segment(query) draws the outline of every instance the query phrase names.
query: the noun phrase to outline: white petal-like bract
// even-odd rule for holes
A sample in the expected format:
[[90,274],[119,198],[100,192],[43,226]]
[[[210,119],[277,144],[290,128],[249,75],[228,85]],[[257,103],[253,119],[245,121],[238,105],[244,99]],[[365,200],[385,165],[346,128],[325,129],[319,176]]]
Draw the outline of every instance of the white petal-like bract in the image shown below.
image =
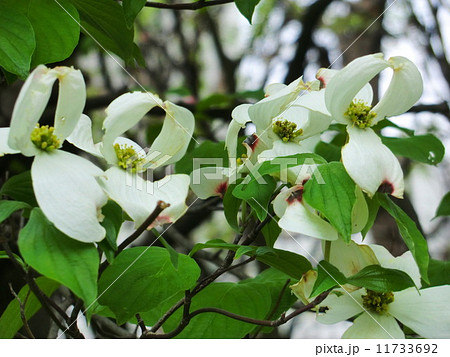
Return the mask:
[[389,313],[401,322],[410,328],[418,334],[426,338],[450,338],[450,309],[448,309],[448,302],[450,299],[450,285],[443,285],[420,290],[420,294],[415,288],[411,288],[398,292],[394,293],[395,298],[394,302],[389,305]]
[[56,67],[51,70],[55,72],[59,82],[59,91],[57,105],[55,115],[54,133],[62,143],[72,132],[76,126],[84,109],[86,100],[86,88],[83,76],[81,71],[66,67]]
[[403,197],[404,188],[403,173],[399,161],[391,151],[382,143],[380,139],[371,128],[361,129],[356,127],[348,126],[347,130],[349,134],[349,141],[342,149],[342,160],[346,170],[350,176],[361,189],[372,196],[378,191],[385,192],[399,198]]
[[158,96],[151,93],[139,92],[125,93],[112,101],[106,110],[107,116],[104,121],[103,126],[105,132],[102,142],[103,140],[102,152],[106,160],[111,164],[117,163],[117,157],[113,145],[116,138],[124,133],[138,123],[143,118],[146,113],[156,106],[162,107],[163,104],[161,100]]
[[397,322],[392,316],[381,314],[365,312],[356,318],[352,326],[343,334],[342,338],[347,339],[401,339],[405,337],[403,332]]
[[35,156],[39,151],[32,142],[30,136],[35,127],[42,115],[50,97],[53,84],[57,77],[55,72],[41,64],[32,72],[25,82],[16,101],[13,111],[10,127],[10,133],[8,141],[8,146],[13,149],[21,151],[24,156]]
[[20,153],[20,150],[13,149],[9,147],[8,143],[8,139],[10,130],[10,128],[0,128],[0,157],[5,155],[6,154],[13,154]]
[[61,231],[70,237],[83,242],[99,242],[105,237],[105,230],[99,223],[101,208],[107,201],[107,197],[97,182],[96,177],[103,175],[103,171],[89,161],[76,155],[59,150],[55,150],[51,153],[41,152],[35,158],[32,165],[31,172],[34,190],[38,204],[48,219]]
[[163,125],[161,131],[152,144],[145,159],[145,166],[154,169],[163,165],[168,165],[176,162],[184,156],[191,140],[195,124],[195,119],[193,115],[189,110],[185,108],[166,101],[164,103],[167,110]]

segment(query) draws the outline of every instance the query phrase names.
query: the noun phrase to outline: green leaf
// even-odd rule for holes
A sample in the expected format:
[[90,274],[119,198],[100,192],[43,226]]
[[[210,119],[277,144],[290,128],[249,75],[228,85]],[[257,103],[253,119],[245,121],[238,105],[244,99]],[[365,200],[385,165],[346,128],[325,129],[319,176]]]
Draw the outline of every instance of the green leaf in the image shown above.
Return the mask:
[[229,185],[227,189],[223,198],[224,214],[227,221],[230,226],[234,231],[238,233],[241,231],[241,227],[239,225],[238,216],[242,200],[234,196],[233,193],[234,188],[243,180],[239,179],[236,183]]
[[353,207],[356,201],[355,184],[346,171],[342,163],[333,162],[328,164],[319,165],[313,175],[313,179],[308,180],[304,187],[303,196],[306,202],[312,207],[320,212],[336,229],[347,244],[351,240],[352,228],[352,213]]
[[405,243],[412,254],[417,264],[423,280],[428,283],[429,282],[427,272],[428,271],[429,257],[427,242],[412,219],[399,207],[385,194],[377,193],[375,197],[383,208],[394,218],[398,226],[401,235]]
[[123,0],[122,5],[126,21],[128,28],[132,28],[135,19],[138,14],[143,8],[144,7],[147,0]]
[[257,255],[256,258],[259,261],[280,271],[297,280],[299,280],[303,274],[312,268],[311,263],[304,257],[298,254],[292,252],[279,249],[273,249],[272,247],[271,251],[276,254],[269,254]]
[[347,280],[346,278],[335,266],[324,260],[323,260],[317,265],[318,275],[311,292],[310,297],[316,296],[332,288],[345,284]]
[[324,158],[329,162],[336,161],[340,161],[341,159],[341,147],[338,146],[331,143],[328,143],[320,141],[316,146],[314,150],[316,154],[317,154]]
[[396,155],[406,157],[427,164],[436,165],[441,162],[444,156],[445,149],[441,141],[435,136],[431,134],[427,134],[425,135],[415,136],[404,138],[386,137],[382,137],[382,142]]
[[[12,253],[15,258],[22,267],[26,268],[26,264],[23,261],[21,257],[13,253]],[[0,251],[0,259],[9,259],[9,258],[8,254],[4,251]]]
[[26,171],[22,173],[14,176],[7,180],[3,185],[0,190],[0,194],[8,196],[18,201],[26,202],[31,206],[35,207],[37,204],[32,185],[31,171]]
[[384,268],[378,265],[371,265],[364,268],[353,276],[347,278],[348,283],[355,286],[361,287],[378,292],[386,292],[399,291],[415,286],[414,282],[410,276],[403,271],[392,269]]
[[429,280],[431,281],[427,285],[431,286],[450,285],[450,261],[443,261],[431,259],[429,263],[428,272]]
[[376,219],[380,205],[379,202],[375,199],[371,199],[366,196],[365,197],[368,210],[369,213],[367,222],[365,226],[361,232],[363,238],[366,238],[365,237],[373,225]]
[[165,249],[160,247],[136,247],[125,250],[118,255],[113,262],[103,273],[99,281],[99,303],[109,307],[115,314],[119,324],[126,322],[137,313],[148,311],[194,286],[200,274],[200,270],[196,262],[192,258],[179,253],[178,264],[178,270],[173,266],[169,252]]
[[195,169],[202,167],[228,167],[228,155],[223,141],[219,142],[205,141],[188,153],[180,160],[175,165],[175,169],[176,173],[190,174]]
[[[298,254],[288,251],[266,247],[260,247],[250,246],[253,250],[242,250],[244,254],[255,258],[259,261],[284,273],[298,280],[299,280],[304,273],[312,268],[310,262],[304,257]],[[219,240],[212,240],[205,243],[199,243],[194,246],[189,255],[191,256],[200,249],[211,248],[226,249],[236,251],[242,246],[235,244],[230,244],[218,239]]]
[[237,259],[246,254],[249,254],[250,252],[254,253],[255,252],[255,248],[250,246],[240,246],[236,251],[236,253],[234,259]]
[[[270,310],[271,304],[271,295],[269,290],[264,284],[252,284],[251,280],[247,280],[239,283],[212,283],[193,297],[190,311],[193,312],[198,309],[212,307],[222,309],[239,315],[257,319],[264,319]],[[254,329],[254,325],[236,320],[217,313],[202,313],[193,317],[188,326],[176,338],[204,339],[211,338],[242,338]],[[165,331],[172,331],[178,324],[182,313],[181,308],[164,326]]]
[[[0,317],[0,339],[10,339],[14,337],[16,333],[23,325],[20,313],[20,303],[15,299],[10,302],[6,309]],[[17,294],[23,305],[26,302],[24,310],[26,319],[28,320],[42,307],[39,301],[33,293],[29,293],[29,286],[25,285]],[[60,286],[60,284],[52,280],[45,277],[38,277],[35,281],[43,293],[49,296]]]
[[236,251],[240,246],[236,244],[231,244],[224,241],[220,239],[213,239],[215,240],[211,240],[204,243],[196,243],[190,252],[189,255],[191,258],[197,251],[208,248],[225,249]]
[[[265,161],[259,166],[257,170],[260,176],[268,175],[273,174],[278,174],[282,171],[288,168],[297,166],[305,164],[325,164],[326,160],[320,156],[316,154],[310,153],[303,153],[301,154],[292,155],[288,156],[278,157],[271,160]],[[256,173],[250,173],[254,179],[256,174]]]
[[269,175],[265,175],[260,178],[262,183],[259,183],[258,180],[249,180],[251,181],[245,184],[246,180],[236,186],[232,192],[234,196],[245,201],[252,207],[256,214],[259,220],[262,221],[267,217],[268,212],[268,208],[272,195],[276,187],[276,182],[274,178]]
[[32,63],[32,67],[36,66],[42,63],[52,63],[61,61],[69,57],[77,45],[79,40],[80,30],[79,21],[80,21],[78,12],[74,6],[67,0],[58,0],[58,2],[51,0],[31,0],[28,7],[27,16],[33,27],[36,41],[36,49],[33,55]]
[[173,266],[176,270],[178,269],[178,265],[179,253],[160,235],[158,231],[154,228],[152,231],[154,233],[155,237],[158,237],[158,239],[164,247],[165,248],[166,248],[169,253],[171,262]]
[[440,203],[438,209],[437,207],[436,216],[434,217],[445,216],[449,216],[450,214],[450,192],[448,192],[443,198]]
[[108,200],[107,204],[102,207],[102,214],[104,217],[101,223],[106,230],[106,239],[105,239],[114,250],[117,250],[117,236],[124,221],[122,208],[118,204],[111,200]]
[[414,136],[414,130],[413,130],[399,126],[388,119],[384,119],[380,121],[372,128],[372,129],[378,132],[382,129],[386,127],[392,127],[397,129],[409,136]]
[[0,69],[6,81],[6,84],[9,85],[13,84],[18,78],[18,75],[11,73],[7,71],[3,68],[2,68],[0,64]]
[[27,76],[30,68],[32,55],[35,49],[36,43],[33,28],[27,17],[16,9],[3,3],[0,6],[0,66],[10,73],[14,73],[23,78]]
[[97,280],[99,261],[99,257],[94,244],[88,244],[79,242],[70,238],[58,230],[47,219],[39,208],[34,208],[31,213],[30,219],[25,227],[20,231],[19,236],[18,244],[20,252],[26,262],[41,274],[59,282],[69,288],[88,305],[94,301],[97,295]]
[[281,233],[282,229],[280,228],[276,219],[274,219],[276,218],[272,219],[263,227],[261,231],[264,237],[266,245],[269,247],[273,247],[276,241]]
[[106,259],[110,264],[114,260],[117,249],[117,238],[120,229],[124,220],[123,215],[123,210],[118,204],[111,200],[108,200],[107,204],[102,207],[102,214],[104,217],[101,224],[105,229],[106,233],[105,239],[99,242],[98,245],[105,255]]
[[235,0],[235,2],[236,6],[241,14],[248,20],[251,25],[252,22],[252,18],[256,5],[261,1],[259,0]]
[[90,0],[70,0],[76,7],[80,15],[82,30],[87,36],[92,37],[99,43],[101,47],[118,55],[128,64],[132,64],[134,47],[133,39],[134,33],[133,28],[129,29],[125,20],[123,9],[117,2],[109,0],[97,0],[94,2]]
[[9,201],[4,200],[0,201],[0,223],[4,221],[6,219],[14,212],[23,209],[29,209],[31,208],[27,203],[15,201]]

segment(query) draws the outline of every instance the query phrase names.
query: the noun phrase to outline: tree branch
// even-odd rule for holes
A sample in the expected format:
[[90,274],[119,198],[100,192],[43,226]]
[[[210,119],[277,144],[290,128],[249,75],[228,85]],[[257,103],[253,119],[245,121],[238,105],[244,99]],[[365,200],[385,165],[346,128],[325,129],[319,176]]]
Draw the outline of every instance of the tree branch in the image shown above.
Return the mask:
[[152,224],[157,218],[162,211],[171,205],[162,201],[158,201],[157,206],[147,219],[137,228],[135,232],[134,232],[119,245],[116,255],[117,255],[133,242]]
[[34,280],[28,273],[19,263],[16,259],[11,250],[8,243],[5,239],[1,239],[1,242],[6,253],[14,265],[16,269],[20,272],[25,281],[29,286],[30,289],[34,294],[39,301],[50,317],[58,326],[61,330],[67,332],[71,337],[76,338],[85,338],[78,330],[76,325],[72,328],[69,329],[64,326],[55,314],[52,308],[56,310],[66,322],[69,318],[48,296],[44,294]]
[[447,102],[440,102],[442,103],[432,104],[419,104],[414,106],[407,111],[410,112],[415,113],[424,112],[438,113],[446,116],[450,121],[450,108]]
[[[289,279],[287,279],[279,294],[279,295],[273,308],[269,313],[267,316],[267,319],[271,319],[274,314],[275,314],[281,303],[284,293],[286,290],[291,280]],[[254,337],[256,337],[260,332],[263,328],[263,326],[260,326],[253,334]]]
[[295,317],[309,310],[322,302],[328,295],[330,291],[326,291],[318,296],[310,303],[296,310],[287,316],[283,314],[278,320],[260,320],[240,315],[218,308],[210,307],[212,308],[203,308],[196,310],[185,317],[176,329],[166,334],[153,334],[145,335],[144,338],[156,338],[160,339],[165,338],[171,338],[176,336],[183,331],[193,317],[203,313],[217,313],[236,320],[252,324],[261,326],[276,327],[284,324]]
[[28,290],[28,292],[25,298],[25,301],[22,302],[22,301],[18,295],[14,290],[11,284],[12,283],[8,283],[9,287],[12,294],[18,302],[19,303],[20,313],[21,318],[25,331],[31,339],[35,339],[35,338],[29,326],[28,321],[26,317],[25,310],[25,306],[29,297],[31,290]]
[[334,0],[318,0],[311,5],[310,5],[303,18],[302,23],[302,30],[297,42],[297,49],[294,57],[288,65],[289,69],[285,79],[285,83],[289,83],[302,75],[304,71],[305,66],[304,64],[307,52],[313,44],[312,38],[313,32],[323,14],[328,6]]
[[[236,252],[229,250],[221,266],[208,276],[201,280],[192,290],[189,294],[189,299],[190,299],[213,282],[224,273],[242,266],[254,260],[256,258],[252,257],[236,265],[232,265]],[[248,224],[243,234],[240,234],[235,237],[233,244],[237,244],[242,238],[243,240],[242,245],[249,245],[254,241],[262,229],[269,221],[270,217],[254,227]],[[167,320],[173,313],[186,303],[186,296],[181,299],[175,304],[157,321],[148,334],[143,335],[142,338],[158,338],[156,332]],[[180,326],[181,324],[171,333],[175,333],[179,328],[182,330]]]
[[[157,218],[162,211],[171,205],[159,200],[156,207],[154,210],[142,224],[128,237],[119,245],[115,255],[116,256],[132,243],[152,224]],[[99,272],[99,276],[101,275],[108,265],[110,263],[106,260],[100,265]]]
[[234,2],[234,0],[210,0],[212,1],[199,0],[199,1],[188,3],[176,3],[170,4],[148,1],[145,5],[145,7],[157,8],[162,9],[185,10],[196,10],[207,7],[225,4]]

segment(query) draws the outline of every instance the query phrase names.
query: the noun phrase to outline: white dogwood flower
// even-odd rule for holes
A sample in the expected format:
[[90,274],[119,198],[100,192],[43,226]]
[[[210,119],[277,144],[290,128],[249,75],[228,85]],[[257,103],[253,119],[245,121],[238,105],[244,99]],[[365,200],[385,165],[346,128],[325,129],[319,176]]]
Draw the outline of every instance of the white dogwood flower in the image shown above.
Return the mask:
[[[346,338],[404,338],[405,336],[397,321],[408,327],[421,336],[427,338],[450,338],[450,311],[446,308],[447,302],[450,297],[450,285],[425,288],[418,291],[415,287],[395,292],[376,292],[362,288],[350,293],[338,290],[337,294],[333,292],[317,307],[318,314],[316,320],[322,323],[331,324],[357,316],[353,323],[341,337]],[[375,245],[370,245],[380,265],[386,268],[396,269],[404,271],[412,278],[416,285],[420,288],[420,273],[412,255],[409,251],[399,257],[395,258],[383,247]],[[339,253],[351,261],[353,256],[341,249]]]
[[[403,57],[392,57],[385,61],[382,54],[374,54],[358,58],[336,73],[324,72],[327,76],[332,73],[332,79],[326,78],[326,87],[324,91],[326,108],[334,121],[347,125],[347,131],[349,135],[349,141],[342,149],[342,161],[347,171],[354,181],[366,192],[371,196],[377,191],[385,192],[397,197],[402,198],[404,189],[403,175],[399,162],[393,153],[383,144],[378,136],[371,128],[384,118],[399,115],[405,112],[413,106],[421,96],[423,85],[421,76],[416,66],[409,60]],[[369,81],[385,68],[392,68],[393,74],[388,89],[376,106],[372,106],[373,95]]]
[[278,157],[307,152],[311,152],[316,142],[310,143],[308,139],[322,132],[329,126],[331,119],[320,111],[312,110],[303,106],[303,102],[297,103],[297,98],[304,97],[314,101],[316,97],[309,94],[319,90],[319,81],[304,83],[301,77],[287,86],[279,83],[272,84],[267,87],[265,98],[252,105],[244,104],[235,108],[232,113],[232,120],[228,129],[226,143],[231,162],[236,159],[237,136],[240,129],[244,127],[248,122],[252,122],[256,128],[255,133],[248,137],[243,143],[247,149],[246,159],[251,159],[253,163]]
[[[107,198],[95,179],[103,174],[102,170],[90,162],[76,155],[60,150],[62,144],[75,128],[84,108],[86,97],[85,83],[81,71],[66,67],[58,67],[50,69],[40,64],[30,75],[24,83],[14,107],[10,128],[0,128],[1,154],[12,153],[21,153],[26,156],[34,156],[31,171],[33,188],[38,204],[48,219],[61,231],[70,237],[83,242],[97,242],[105,238],[105,230],[99,223],[101,207],[107,202]],[[54,126],[39,126],[38,123],[51,95],[53,83],[59,79],[59,92],[54,122]]]
[[[152,182],[143,179],[139,174],[149,169],[153,169],[176,162],[184,155],[191,139],[194,128],[194,117],[190,111],[168,101],[164,102],[155,94],[140,92],[132,92],[120,96],[110,103],[106,110],[107,116],[104,121],[103,126],[105,132],[101,143],[93,144],[91,122],[88,117],[83,116],[77,128],[68,140],[78,147],[98,157],[106,160],[110,167],[105,173],[104,177],[99,178],[99,182],[110,198],[118,203],[138,227],[153,212],[159,200],[171,205],[164,209],[155,221],[155,225],[174,222],[186,212],[187,208],[185,203],[189,187],[189,176],[184,174],[168,175],[161,180]],[[166,112],[162,129],[150,147],[147,152],[132,140],[120,136],[135,125],[152,109],[157,106],[163,108]]]

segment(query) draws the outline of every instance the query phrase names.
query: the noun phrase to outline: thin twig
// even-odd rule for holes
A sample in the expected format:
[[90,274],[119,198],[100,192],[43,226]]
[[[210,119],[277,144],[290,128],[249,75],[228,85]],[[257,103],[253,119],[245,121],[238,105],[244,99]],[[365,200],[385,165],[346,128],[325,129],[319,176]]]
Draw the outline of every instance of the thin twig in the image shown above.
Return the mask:
[[[171,205],[162,201],[158,201],[156,207],[152,213],[148,217],[135,231],[120,244],[115,254],[116,256],[132,243],[152,224],[158,217],[161,212],[166,208]],[[100,265],[99,272],[99,277],[110,263],[106,260]]]
[[109,319],[109,318],[93,314],[91,321],[95,329],[96,333],[108,338],[134,339],[137,337],[126,330],[116,325],[116,323]]
[[19,304],[20,314],[23,325],[26,332],[31,339],[35,339],[35,338],[29,326],[28,321],[26,317],[25,310],[25,306],[27,302],[28,298],[30,294],[30,290],[28,290],[24,303],[21,300],[14,290],[11,284],[12,283],[8,283],[10,290],[12,294],[18,302]]
[[147,333],[147,329],[145,323],[139,313],[137,313],[136,316],[137,322],[139,327],[140,327],[142,334],[143,334]]
[[169,4],[149,1],[148,0],[144,7],[149,7],[162,9],[185,10],[196,10],[207,7],[225,4],[234,2],[234,0],[217,0],[205,1],[200,0],[195,2],[187,3],[177,3]]
[[171,205],[162,201],[158,201],[157,205],[153,212],[149,216],[134,232],[119,245],[116,255],[117,255],[133,242],[152,224],[157,218],[162,211]]
[[[46,295],[42,291],[38,286],[32,277],[24,269],[16,259],[11,250],[8,243],[5,239],[1,239],[2,244],[5,251],[9,258],[12,262],[15,267],[22,275],[24,279],[29,286],[31,290],[39,301],[50,317],[58,326],[62,330],[67,332],[71,337],[76,338],[84,338],[84,336],[79,332],[77,326],[72,330],[67,330],[66,328],[57,317],[52,309],[55,308],[52,300]],[[70,318],[64,313],[60,311],[59,306],[57,310],[66,321]]]
[[[266,319],[269,320],[273,317],[280,305],[285,291],[289,284],[291,280],[289,279],[287,279],[281,290],[279,295],[272,310],[271,310]],[[260,326],[254,333],[255,338],[258,334],[259,334],[263,327],[264,326]]]
[[210,307],[212,308],[203,308],[196,310],[188,315],[187,320],[183,317],[183,324],[180,323],[176,329],[166,334],[151,334],[144,336],[147,338],[156,338],[160,339],[165,338],[171,338],[176,336],[183,331],[183,330],[188,324],[191,319],[196,316],[203,313],[217,313],[239,321],[261,326],[276,327],[284,324],[295,317],[313,308],[324,300],[328,296],[329,292],[328,291],[321,294],[310,303],[296,310],[287,316],[283,314],[278,320],[260,320],[240,315],[218,308]]
[[71,314],[68,321],[68,325],[70,326],[77,320],[79,312],[80,312],[83,307],[83,300],[78,298],[75,304]]

